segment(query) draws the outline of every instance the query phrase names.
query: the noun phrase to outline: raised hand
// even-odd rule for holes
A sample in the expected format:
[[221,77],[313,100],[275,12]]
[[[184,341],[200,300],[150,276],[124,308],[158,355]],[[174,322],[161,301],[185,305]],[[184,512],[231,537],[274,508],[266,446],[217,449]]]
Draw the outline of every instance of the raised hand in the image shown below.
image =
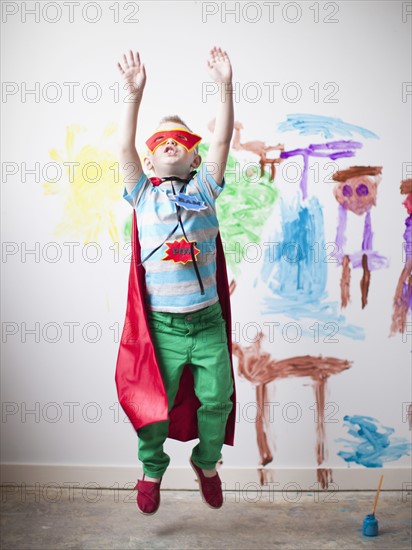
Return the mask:
[[146,81],[146,76],[144,64],[140,62],[140,57],[138,52],[133,53],[131,49],[129,52],[129,59],[124,53],[123,58],[123,65],[119,61],[117,65],[121,74],[123,75],[125,81],[128,85],[132,87],[131,91],[138,92],[142,92],[144,88]]
[[228,56],[226,52],[220,48],[215,47],[210,51],[210,55],[208,61],[209,74],[216,83],[230,83],[232,80],[232,69],[230,61]]

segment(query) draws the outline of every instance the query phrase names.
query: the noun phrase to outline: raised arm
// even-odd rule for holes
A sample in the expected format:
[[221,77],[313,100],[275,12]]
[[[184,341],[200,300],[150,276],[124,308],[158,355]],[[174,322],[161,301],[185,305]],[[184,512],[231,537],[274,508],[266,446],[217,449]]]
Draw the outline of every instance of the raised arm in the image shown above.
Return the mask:
[[211,164],[210,170],[217,183],[221,185],[224,176],[230,145],[233,129],[234,119],[233,98],[232,75],[232,67],[227,53],[219,48],[214,47],[210,52],[210,56],[208,62],[209,73],[212,78],[219,86],[217,112],[214,131],[208,152],[206,162]]
[[133,53],[130,49],[129,56],[123,55],[123,63],[118,62],[118,68],[124,79],[125,84],[125,95],[127,98],[123,108],[120,126],[120,158],[121,170],[125,178],[125,186],[128,192],[131,191],[140,177],[143,171],[140,159],[136,149],[135,141],[136,137],[137,119],[146,79],[145,67],[140,61],[139,52]]

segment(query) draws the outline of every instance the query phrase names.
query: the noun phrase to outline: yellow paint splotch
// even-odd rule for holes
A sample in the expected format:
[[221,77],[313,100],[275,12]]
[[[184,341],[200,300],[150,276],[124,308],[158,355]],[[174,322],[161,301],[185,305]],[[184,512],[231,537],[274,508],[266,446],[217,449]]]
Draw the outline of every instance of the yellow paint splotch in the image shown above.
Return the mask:
[[90,144],[80,145],[81,138],[80,134],[87,134],[87,129],[74,124],[66,127],[66,141],[64,154],[55,149],[50,151],[50,156],[53,161],[60,164],[64,177],[55,181],[51,180],[43,182],[43,190],[46,195],[64,195],[64,206],[62,218],[55,231],[56,236],[66,235],[80,239],[86,244],[90,242],[98,242],[100,237],[108,234],[114,243],[119,241],[119,233],[115,221],[114,206],[122,199],[119,191],[123,185],[122,177],[119,173],[119,164],[115,155],[108,145],[110,138],[116,130],[115,124],[106,127],[97,145]]

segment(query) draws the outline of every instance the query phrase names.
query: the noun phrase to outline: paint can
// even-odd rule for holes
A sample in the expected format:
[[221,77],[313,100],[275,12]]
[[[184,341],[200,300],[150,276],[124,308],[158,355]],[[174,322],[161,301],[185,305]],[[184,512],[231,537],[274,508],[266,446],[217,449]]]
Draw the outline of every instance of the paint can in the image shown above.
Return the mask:
[[377,536],[378,534],[378,521],[375,516],[374,514],[368,514],[365,518],[363,524],[363,535],[366,536]]

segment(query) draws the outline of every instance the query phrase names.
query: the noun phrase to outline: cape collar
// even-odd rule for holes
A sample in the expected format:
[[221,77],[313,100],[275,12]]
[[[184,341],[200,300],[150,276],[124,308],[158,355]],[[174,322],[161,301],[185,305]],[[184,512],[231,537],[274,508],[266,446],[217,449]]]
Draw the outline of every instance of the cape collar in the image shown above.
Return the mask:
[[173,181],[179,182],[185,184],[189,183],[197,173],[194,169],[189,175],[188,179],[183,179],[179,177],[175,176],[171,176],[163,178],[155,177],[153,177],[149,178],[153,186],[158,186],[162,184],[163,182],[170,181],[175,182]]

